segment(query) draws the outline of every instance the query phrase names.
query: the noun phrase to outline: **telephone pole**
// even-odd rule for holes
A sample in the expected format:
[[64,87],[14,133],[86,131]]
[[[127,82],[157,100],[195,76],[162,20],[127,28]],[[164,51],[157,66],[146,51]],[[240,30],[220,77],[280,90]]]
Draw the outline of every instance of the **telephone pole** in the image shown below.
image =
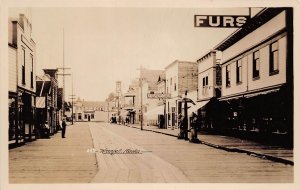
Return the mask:
[[143,68],[141,65],[140,68],[137,70],[140,70],[139,87],[140,85],[140,105],[141,103],[140,118],[141,128],[139,129],[143,130],[143,97],[142,86],[143,86],[142,82],[143,78],[142,77],[142,72]]
[[118,95],[117,99],[118,97],[118,114],[117,112],[118,116],[118,120],[119,124],[121,123],[120,112],[120,100],[121,86],[121,81],[116,81],[116,92]]
[[72,121],[72,126],[74,122],[74,100],[76,95],[74,95],[73,88],[73,74],[72,76],[72,93],[73,94],[69,95],[71,100],[72,100],[72,111],[71,115]]
[[72,117],[71,115],[72,121],[72,126],[74,122],[73,119],[74,121],[74,101],[76,94],[75,96],[72,92],[72,96],[71,94],[69,99],[71,99],[72,103]]
[[65,104],[65,76],[71,75],[72,74],[67,74],[66,75],[65,70],[72,69],[70,68],[65,67],[65,58],[64,43],[64,29],[63,32],[63,67],[59,68],[56,69],[61,70],[62,70],[62,74],[56,74],[59,75],[63,76],[63,88],[62,103],[62,114],[63,118],[65,114],[64,102]]

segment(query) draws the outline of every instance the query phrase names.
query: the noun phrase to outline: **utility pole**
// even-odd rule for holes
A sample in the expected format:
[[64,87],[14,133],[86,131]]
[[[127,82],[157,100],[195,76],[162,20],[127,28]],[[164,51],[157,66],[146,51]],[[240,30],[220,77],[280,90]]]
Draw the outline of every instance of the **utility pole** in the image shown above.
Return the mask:
[[73,95],[73,92],[71,96],[70,94],[71,97],[70,98],[72,102],[72,117],[71,115],[72,119],[72,126],[74,122],[74,120],[73,122],[74,118],[74,100],[76,95]]
[[71,93],[70,98],[72,101],[72,116],[71,114],[72,122],[72,126],[74,122],[74,100],[76,95],[74,95],[73,90],[73,74],[72,76],[72,95]]
[[140,77],[139,81],[140,91],[140,102],[141,104],[140,117],[141,128],[139,129],[143,130],[143,100],[142,85],[143,87],[142,80],[143,80],[142,75],[142,71],[143,69],[141,65],[140,68],[137,70],[140,70]]
[[65,76],[71,75],[72,74],[67,74],[66,75],[65,70],[70,69],[72,68],[66,68],[65,65],[65,59],[64,44],[64,29],[63,32],[63,67],[59,68],[56,68],[62,70],[62,74],[56,74],[59,75],[63,76],[63,88],[62,103],[62,115],[64,118],[65,112],[64,104],[65,102]]
[[118,95],[117,99],[118,97],[118,119],[119,125],[121,121],[120,120],[120,100],[121,86],[121,81],[116,81],[116,92]]
[[141,117],[140,115],[141,119],[141,130],[143,130],[143,99],[142,94],[143,96],[142,89],[142,78],[140,78],[140,92],[141,100],[140,98],[141,102],[140,100],[141,104]]

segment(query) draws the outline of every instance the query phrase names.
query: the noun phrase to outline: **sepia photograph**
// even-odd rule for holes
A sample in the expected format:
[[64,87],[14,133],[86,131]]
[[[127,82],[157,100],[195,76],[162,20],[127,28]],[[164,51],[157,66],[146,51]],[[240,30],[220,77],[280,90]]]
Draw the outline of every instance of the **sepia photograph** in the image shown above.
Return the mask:
[[71,6],[22,5],[3,8],[6,28],[7,51],[0,55],[6,57],[6,86],[1,86],[1,91],[5,91],[5,113],[4,145],[7,152],[7,188],[11,185],[96,184],[206,184],[236,183],[293,185],[296,179],[294,166],[295,146],[294,62],[295,46],[295,9],[292,3],[279,6],[258,5],[203,6],[199,3],[188,6],[164,6],[150,6],[145,4],[98,6]]

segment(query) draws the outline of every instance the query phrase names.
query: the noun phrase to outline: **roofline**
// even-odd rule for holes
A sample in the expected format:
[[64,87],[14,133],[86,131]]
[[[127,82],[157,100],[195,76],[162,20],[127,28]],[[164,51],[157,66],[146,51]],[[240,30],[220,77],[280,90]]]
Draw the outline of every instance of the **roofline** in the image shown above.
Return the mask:
[[187,61],[176,60],[174,61],[165,67],[165,69],[167,69],[173,65],[173,64],[178,63],[190,63],[197,64],[197,62]]
[[[233,45],[245,36],[247,35],[267,22],[286,9],[286,7],[280,8],[275,7],[272,7],[268,8],[264,8],[247,22],[240,28],[235,31],[217,45],[212,49],[223,51],[227,49]],[[274,14],[271,17],[264,20],[256,21],[260,18],[263,18],[264,14],[269,10],[272,10],[276,12],[270,12]],[[241,34],[244,33],[241,37],[235,36],[241,33]],[[229,42],[230,39],[234,40],[232,41],[234,42]],[[233,38],[236,37],[236,39]],[[248,32],[247,30],[248,28]]]
[[200,62],[200,60],[209,55],[212,53],[217,53],[219,50],[212,49],[210,50],[205,53],[199,58],[198,57],[197,62]]
[[[212,49],[217,49],[225,42],[229,39],[235,34],[239,32],[243,27],[244,25],[243,26],[239,28],[233,32],[227,37],[223,40],[217,45]],[[250,21],[252,21],[254,17],[255,18],[256,17],[266,10],[266,8],[264,8],[259,12],[255,15],[255,16],[250,19]]]

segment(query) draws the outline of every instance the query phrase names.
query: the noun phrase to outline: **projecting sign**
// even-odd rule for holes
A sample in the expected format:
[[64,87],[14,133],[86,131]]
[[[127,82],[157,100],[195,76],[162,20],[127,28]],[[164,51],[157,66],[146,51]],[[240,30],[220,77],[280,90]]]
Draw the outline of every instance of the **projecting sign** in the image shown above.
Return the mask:
[[167,98],[171,98],[171,95],[169,94],[155,93],[154,94],[148,93],[147,96],[147,98],[152,99],[160,99]]
[[224,16],[218,15],[194,15],[194,26],[197,27],[212,27],[231,28],[238,28],[245,24],[250,17],[249,16],[239,15],[229,16],[231,15],[222,15]]

